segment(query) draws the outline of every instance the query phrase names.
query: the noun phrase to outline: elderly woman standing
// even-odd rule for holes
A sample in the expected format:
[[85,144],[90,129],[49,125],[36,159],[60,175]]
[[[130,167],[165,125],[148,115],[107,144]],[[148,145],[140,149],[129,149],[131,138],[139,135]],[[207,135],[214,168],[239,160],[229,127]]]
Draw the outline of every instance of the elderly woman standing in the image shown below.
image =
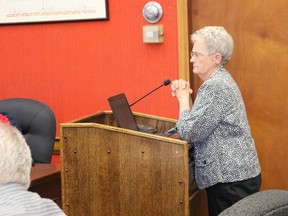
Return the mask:
[[177,97],[179,104],[179,118],[176,124],[177,131],[182,139],[194,144],[195,162],[195,177],[197,184],[200,189],[206,189],[208,200],[209,215],[217,215],[222,211],[241,199],[260,190],[261,182],[261,170],[254,142],[251,133],[244,104],[241,93],[237,85],[229,73],[223,66],[230,60],[233,50],[233,39],[222,26],[209,26],[196,31],[191,37],[193,47],[190,60],[193,65],[193,73],[198,75],[203,82],[198,91],[194,104],[193,105],[190,95],[192,91],[189,83],[181,79],[173,81],[171,87],[173,96]]

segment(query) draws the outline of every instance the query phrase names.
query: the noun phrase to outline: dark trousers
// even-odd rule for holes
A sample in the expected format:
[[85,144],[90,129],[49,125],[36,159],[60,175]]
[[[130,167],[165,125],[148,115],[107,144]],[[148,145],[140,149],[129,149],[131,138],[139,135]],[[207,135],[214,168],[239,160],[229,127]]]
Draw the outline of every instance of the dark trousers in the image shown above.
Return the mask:
[[208,201],[209,216],[216,216],[222,212],[222,211],[231,206],[238,201],[243,198],[254,193],[259,191],[260,189],[262,179],[261,174],[253,178],[241,181],[228,183],[219,183],[210,187],[206,188],[207,195]]

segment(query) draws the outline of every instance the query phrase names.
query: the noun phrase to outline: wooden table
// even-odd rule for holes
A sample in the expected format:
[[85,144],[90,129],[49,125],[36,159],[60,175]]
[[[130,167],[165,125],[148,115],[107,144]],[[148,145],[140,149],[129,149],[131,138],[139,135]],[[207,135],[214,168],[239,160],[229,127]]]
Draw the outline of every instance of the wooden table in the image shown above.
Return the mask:
[[60,164],[37,164],[32,167],[31,172],[31,183],[29,189],[29,191],[35,192],[39,194],[42,198],[47,198],[51,199],[57,203],[60,208],[62,208],[61,191],[61,168]]

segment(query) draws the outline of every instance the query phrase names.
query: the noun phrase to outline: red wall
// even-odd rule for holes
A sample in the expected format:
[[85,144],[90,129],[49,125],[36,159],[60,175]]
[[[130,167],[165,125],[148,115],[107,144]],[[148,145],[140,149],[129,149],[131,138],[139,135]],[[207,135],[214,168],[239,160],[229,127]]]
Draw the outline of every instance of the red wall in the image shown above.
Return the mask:
[[[25,97],[36,99],[46,103],[54,110],[57,121],[57,136],[59,136],[59,124],[97,111],[110,109],[107,101],[108,97],[124,92],[130,104],[161,84],[163,80],[168,78],[172,80],[178,78],[178,51],[176,1],[172,0],[164,0],[158,1],[163,7],[164,15],[158,24],[164,24],[164,44],[143,44],[142,39],[142,26],[148,24],[142,16],[142,8],[148,1],[139,0],[135,1],[127,0],[116,1],[108,0],[110,21],[102,21],[72,22],[38,24],[6,25],[0,26],[0,63],[1,77],[0,98]],[[132,107],[133,111],[141,112],[173,118],[178,118],[178,106],[175,99],[171,97],[170,87],[166,87],[159,90]]]

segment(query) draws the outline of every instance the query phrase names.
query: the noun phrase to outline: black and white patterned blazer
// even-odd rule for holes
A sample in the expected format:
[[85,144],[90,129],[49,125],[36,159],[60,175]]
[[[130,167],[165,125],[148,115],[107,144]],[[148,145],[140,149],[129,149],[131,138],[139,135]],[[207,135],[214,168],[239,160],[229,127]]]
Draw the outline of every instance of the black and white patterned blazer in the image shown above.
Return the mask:
[[259,162],[254,142],[250,130],[245,107],[240,90],[230,74],[221,66],[210,78],[201,85],[191,111],[186,110],[181,113],[176,124],[177,130],[182,139],[194,144],[195,170],[195,176],[198,187],[201,189],[220,183],[233,182],[248,179],[259,175],[261,171]]

